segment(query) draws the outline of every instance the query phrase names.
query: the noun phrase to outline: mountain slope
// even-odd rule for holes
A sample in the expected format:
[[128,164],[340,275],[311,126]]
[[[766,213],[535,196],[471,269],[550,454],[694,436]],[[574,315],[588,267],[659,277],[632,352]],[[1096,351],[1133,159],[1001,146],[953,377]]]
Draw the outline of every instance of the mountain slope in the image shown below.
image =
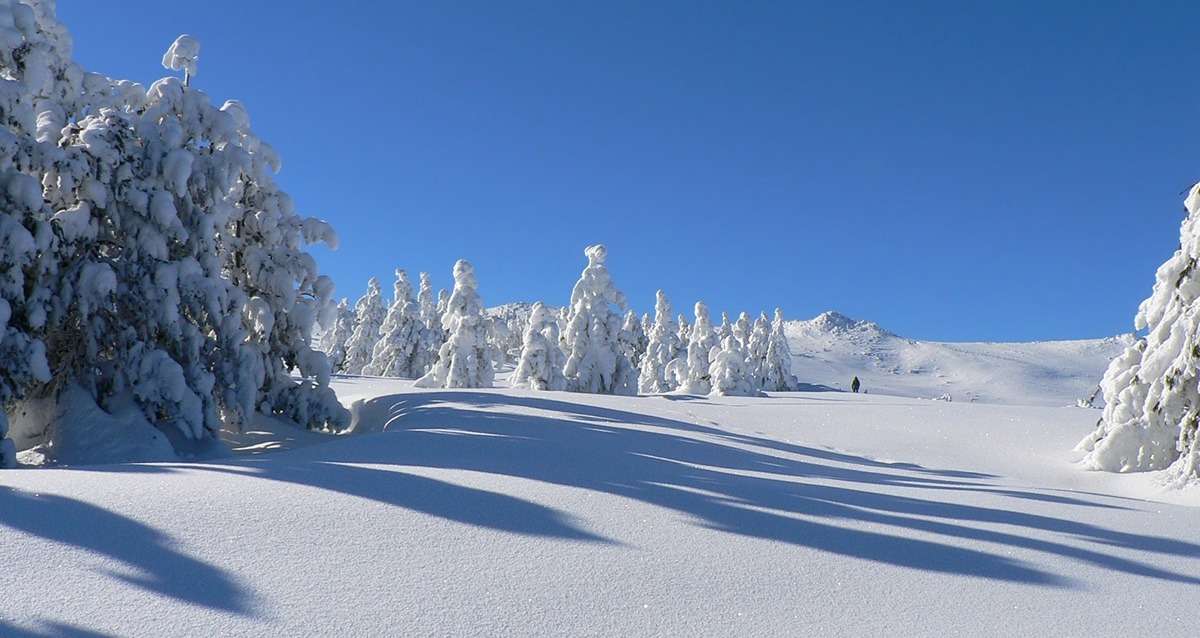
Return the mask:
[[867,392],[919,398],[947,397],[953,400],[1026,405],[1064,406],[1091,395],[1108,363],[1131,339],[1130,335],[1088,340],[1005,343],[972,342],[964,343],[923,342],[894,335],[872,322],[854,320],[835,312],[827,312],[811,320],[788,321],[784,327],[793,351],[793,373],[803,382],[847,389],[853,376],[858,376]]

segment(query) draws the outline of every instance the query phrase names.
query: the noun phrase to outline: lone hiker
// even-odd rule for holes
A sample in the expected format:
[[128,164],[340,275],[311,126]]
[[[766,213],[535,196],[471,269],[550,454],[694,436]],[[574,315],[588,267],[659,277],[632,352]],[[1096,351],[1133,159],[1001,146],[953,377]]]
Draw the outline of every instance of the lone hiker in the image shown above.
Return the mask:
[[851,382],[851,388],[853,393],[858,393],[861,386],[860,381],[856,375]]

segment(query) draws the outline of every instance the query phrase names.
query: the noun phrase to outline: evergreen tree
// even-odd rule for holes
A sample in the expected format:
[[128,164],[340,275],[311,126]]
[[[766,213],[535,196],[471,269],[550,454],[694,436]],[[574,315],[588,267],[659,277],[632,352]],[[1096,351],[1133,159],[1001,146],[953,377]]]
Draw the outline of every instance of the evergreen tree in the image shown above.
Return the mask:
[[368,292],[356,302],[356,312],[355,329],[347,343],[346,354],[342,368],[346,374],[362,374],[364,368],[370,363],[375,343],[379,341],[379,335],[386,313],[383,304],[381,288],[378,279],[371,277],[368,283]]
[[707,394],[711,391],[710,362],[710,352],[718,345],[717,336],[712,327],[707,306],[702,302],[697,302],[694,309],[695,313],[695,322],[690,329],[690,339],[687,350],[686,373],[686,378],[682,388],[686,393]]
[[340,372],[344,363],[346,354],[346,345],[354,330],[355,324],[355,312],[349,308],[347,299],[343,298],[338,304],[334,318],[333,325],[322,335],[321,348],[326,353],[333,371]]
[[629,360],[635,370],[645,350],[645,336],[642,330],[642,325],[634,310],[628,310],[625,316],[619,337],[619,347]]
[[414,386],[428,388],[484,388],[492,386],[494,375],[493,363],[495,355],[487,339],[487,324],[482,302],[477,292],[478,285],[472,265],[465,260],[458,260],[454,266],[453,273],[455,283],[454,290],[447,301],[442,319],[442,327],[449,335],[439,351],[438,358],[429,373],[417,380]]
[[668,376],[668,366],[676,357],[679,350],[677,328],[671,317],[671,306],[663,290],[658,290],[656,294],[655,311],[655,321],[649,333],[649,343],[641,362],[639,380],[639,391],[646,394],[663,393],[674,389],[673,379]]
[[771,325],[766,313],[761,313],[754,323],[749,337],[747,349],[748,374],[750,375],[752,385],[757,390],[766,389],[767,364],[771,334]]
[[585,252],[588,262],[572,292],[567,319],[567,326],[562,338],[567,359],[564,369],[568,388],[573,391],[610,394],[636,394],[636,376],[630,360],[622,350],[619,343],[623,322],[621,316],[612,310],[613,305],[625,309],[625,296],[614,286],[605,264],[607,252],[603,244],[586,247]]
[[771,391],[793,391],[797,385],[791,373],[791,351],[785,335],[782,311],[776,307],[774,320],[771,327],[766,358],[763,371],[764,389]]
[[364,374],[390,377],[411,378],[420,376],[425,372],[414,369],[414,361],[420,357],[417,349],[420,344],[423,330],[419,314],[419,308],[412,296],[412,288],[406,272],[402,268],[395,271],[394,297],[380,330],[380,338],[373,347],[371,361],[363,370]]
[[559,347],[559,333],[557,319],[541,302],[536,302],[532,308],[527,328],[525,332],[519,361],[513,375],[512,386],[517,387],[527,387],[534,390],[563,390],[566,386],[566,380],[562,372],[565,365],[565,356]]
[[1200,278],[1196,267],[1200,259],[1200,184],[1193,186],[1185,202],[1188,216],[1181,225],[1179,246],[1174,255],[1159,267],[1151,295],[1140,304],[1135,320],[1136,330],[1147,330],[1146,336],[1129,345],[1122,354],[1111,362],[1101,382],[1106,406],[1097,429],[1080,442],[1076,449],[1084,453],[1083,464],[1094,469],[1116,472],[1142,471],[1167,469],[1171,482],[1180,485],[1200,480],[1200,371],[1200,321],[1196,320],[1200,299]]
[[709,370],[709,375],[711,379],[711,395],[740,396],[752,396],[757,394],[749,376],[747,370],[745,354],[740,345],[731,334],[723,339],[720,346],[714,348],[710,354],[711,362]]

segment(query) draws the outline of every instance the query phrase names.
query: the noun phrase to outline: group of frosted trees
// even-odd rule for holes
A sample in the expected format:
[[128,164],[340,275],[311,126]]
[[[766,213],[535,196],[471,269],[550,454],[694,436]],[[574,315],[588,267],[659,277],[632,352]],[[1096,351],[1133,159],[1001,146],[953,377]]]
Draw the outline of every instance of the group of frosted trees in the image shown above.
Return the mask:
[[[313,322],[331,310],[332,281],[319,273],[304,244],[336,241],[326,223],[298,216],[292,199],[273,181],[281,163],[272,148],[253,133],[246,109],[235,100],[216,106],[187,80],[195,76],[200,43],[183,35],[162,58],[165,68],[185,71],[188,79],[168,77],[146,86],[86,71],[71,60],[71,39],[49,0],[0,1],[0,175],[0,403],[0,466],[14,465],[15,448],[8,415],[23,411],[22,401],[56,402],[82,388],[102,408],[133,405],[174,443],[194,447],[215,440],[221,427],[240,426],[258,412],[274,413],[313,428],[340,428],[349,419],[328,386],[330,369],[325,355],[309,347]],[[53,437],[55,422],[36,424],[38,435]],[[40,412],[61,415],[67,406]]]
[[421,289],[414,303],[407,274],[398,269],[391,305],[385,309],[381,288],[374,278],[352,311],[344,300],[323,334],[321,344],[338,372],[417,379],[416,386],[454,388],[491,387],[497,367],[512,361],[511,386],[535,389],[628,395],[672,392],[726,395],[754,395],[764,390],[783,391],[796,389],[782,315],[778,309],[773,322],[763,313],[753,323],[745,312],[733,323],[723,314],[721,326],[713,327],[705,304],[696,303],[694,321],[674,320],[665,294],[658,290],[654,318],[628,310],[626,297],[617,289],[606,266],[607,250],[602,244],[585,248],[587,263],[575,285],[568,305],[557,310],[538,302],[525,314],[508,307],[489,314],[483,308],[473,267],[465,260],[454,264],[454,291],[435,304],[427,275],[421,272]]
[[1200,184],[1196,184],[1185,201],[1188,216],[1182,224],[1179,247],[1172,257],[1159,267],[1151,296],[1141,303],[1135,319],[1135,328],[1148,331],[1111,362],[1101,382],[1105,403],[1103,416],[1096,430],[1079,443],[1077,449],[1085,454],[1084,464],[1094,469],[1117,472],[1145,471],[1166,469],[1171,481],[1180,484],[1200,480],[1200,308],[1200,274],[1196,271],[1200,258]]
[[494,339],[507,337],[507,328],[496,329],[498,321],[486,315],[479,296],[473,266],[462,259],[453,266],[454,290],[450,294],[443,290],[436,301],[428,273],[419,273],[419,291],[414,298],[410,280],[405,270],[397,269],[390,304],[386,306],[378,279],[368,281],[368,292],[357,301],[352,310],[344,299],[323,327],[320,346],[327,355],[335,372],[414,379],[419,379],[419,385],[431,387],[487,387],[491,385],[495,364],[504,362]]

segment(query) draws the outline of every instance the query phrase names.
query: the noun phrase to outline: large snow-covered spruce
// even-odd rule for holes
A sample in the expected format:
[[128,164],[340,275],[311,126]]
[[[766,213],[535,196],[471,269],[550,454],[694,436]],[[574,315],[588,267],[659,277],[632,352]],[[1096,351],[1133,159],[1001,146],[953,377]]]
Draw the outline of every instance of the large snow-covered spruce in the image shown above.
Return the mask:
[[566,316],[567,324],[562,337],[563,348],[567,356],[564,373],[569,391],[609,394],[635,394],[637,383],[636,373],[620,342],[623,321],[622,316],[613,310],[613,305],[623,310],[627,307],[625,297],[614,285],[606,266],[607,250],[602,244],[587,246],[584,252],[588,263],[573,289]]
[[526,387],[536,390],[563,390],[566,386],[566,380],[563,374],[565,357],[559,346],[559,332],[556,317],[540,301],[533,305],[524,337],[520,357],[512,378],[512,386],[517,387]]
[[720,346],[714,348],[711,352],[709,374],[711,381],[711,394],[717,396],[751,396],[757,394],[747,367],[746,351],[732,334],[723,338]]
[[488,323],[481,300],[477,292],[478,286],[473,266],[465,260],[458,260],[453,267],[454,289],[446,303],[441,325],[448,335],[446,342],[440,348],[437,360],[430,371],[415,382],[416,387],[433,388],[484,388],[492,386],[494,375],[493,361],[496,357],[487,335]]
[[[341,427],[347,416],[328,388],[329,368],[325,356],[309,347],[313,324],[329,303],[333,283],[317,273],[314,259],[302,250],[306,242],[336,242],[329,225],[297,216],[292,201],[272,181],[280,162],[271,148],[252,133],[244,107],[233,101],[216,108],[205,94],[168,77],[148,88],[86,72],[70,60],[70,38],[55,16],[53,2],[0,3],[0,173],[4,210],[0,215],[0,396],[12,415],[25,395],[44,404],[77,387],[108,410],[131,401],[178,446],[193,448],[213,439],[222,425],[240,426],[257,410],[277,413],[314,427]],[[57,424],[24,421],[23,444],[53,444]],[[192,40],[179,45],[172,60],[193,70],[199,45]],[[0,443],[0,463],[11,464],[12,443]]]
[[1129,345],[1123,354],[1112,361],[1101,382],[1106,406],[1097,429],[1080,442],[1076,449],[1085,453],[1083,464],[1094,469],[1117,472],[1125,472],[1167,469],[1172,482],[1179,484],[1200,480],[1200,436],[1197,431],[1200,420],[1200,275],[1196,272],[1200,257],[1200,184],[1196,184],[1184,203],[1189,216],[1181,224],[1179,249],[1159,267],[1151,295],[1141,303],[1135,318],[1135,329],[1147,331],[1146,336]]

